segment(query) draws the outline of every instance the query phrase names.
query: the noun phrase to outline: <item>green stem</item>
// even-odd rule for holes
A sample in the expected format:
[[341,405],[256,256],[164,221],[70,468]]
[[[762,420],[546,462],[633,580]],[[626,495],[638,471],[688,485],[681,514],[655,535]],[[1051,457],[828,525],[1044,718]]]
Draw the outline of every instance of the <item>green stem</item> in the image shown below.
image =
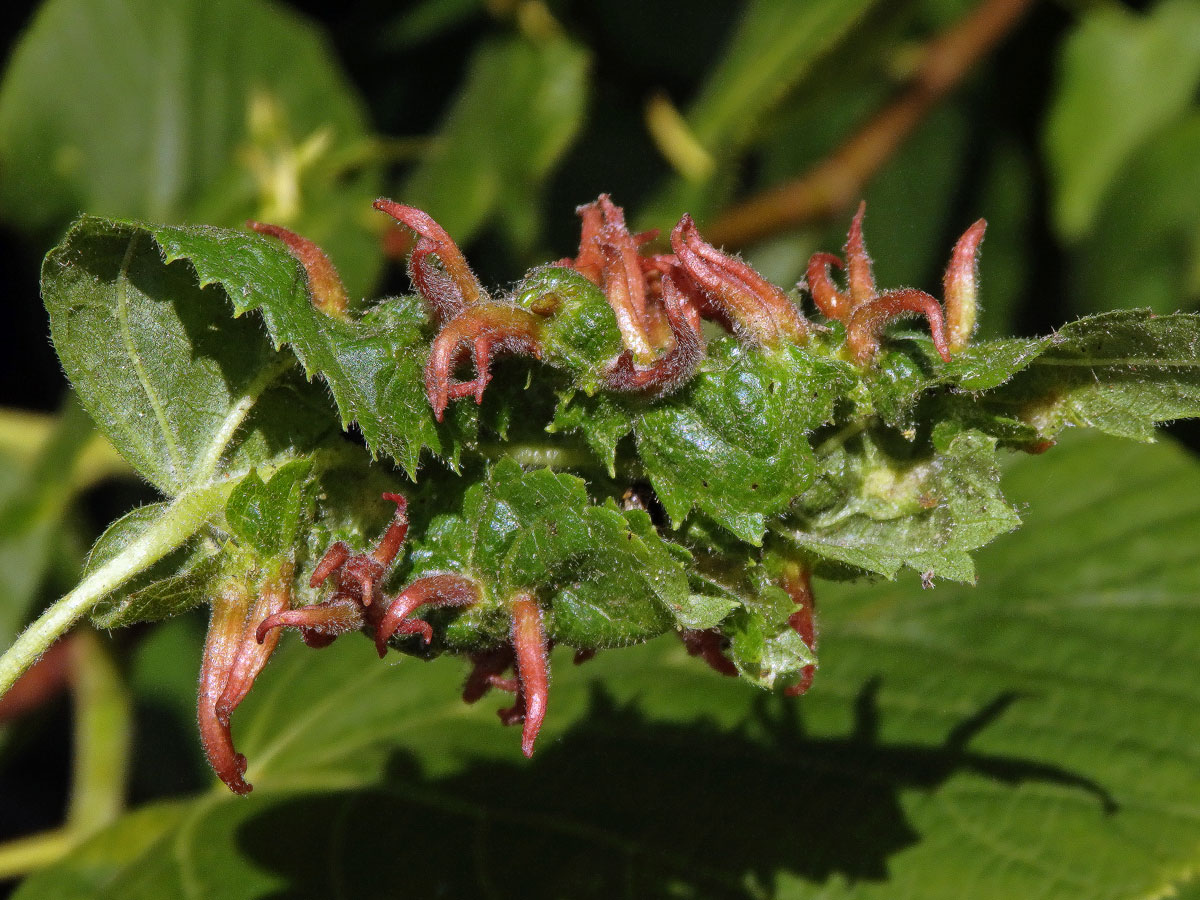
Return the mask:
[[18,637],[14,643],[0,658],[0,696],[7,692],[24,671],[38,659],[50,645],[93,608],[97,602],[124,582],[147,568],[178,547],[199,530],[224,504],[237,481],[231,480],[183,494],[169,506],[158,521],[125,547],[122,552],[87,576],[77,587],[54,603]]
[[89,628],[81,630],[74,641],[75,663],[73,684],[75,703],[73,777],[70,805],[67,816],[68,828],[81,839],[113,821],[123,809],[132,737],[132,717],[131,702],[125,684],[105,643],[99,634]]
[[79,836],[67,828],[60,828],[32,835],[0,845],[0,881],[18,877],[51,864],[61,858],[75,846]]
[[874,421],[874,417],[866,417],[853,420],[846,425],[823,440],[814,447],[814,453],[819,458],[824,458],[840,447],[848,440],[863,432]]
[[478,453],[493,461],[508,457],[523,466],[538,467],[547,467],[553,469],[591,469],[600,468],[600,464],[593,454],[584,449],[558,447],[548,444],[521,443],[517,444],[480,444]]

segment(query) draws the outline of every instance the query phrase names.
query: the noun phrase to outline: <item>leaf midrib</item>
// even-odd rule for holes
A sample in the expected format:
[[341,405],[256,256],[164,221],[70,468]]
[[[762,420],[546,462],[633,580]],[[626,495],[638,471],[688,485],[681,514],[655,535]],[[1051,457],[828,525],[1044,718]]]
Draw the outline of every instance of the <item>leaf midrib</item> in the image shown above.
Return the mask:
[[[117,304],[118,322],[126,352],[132,362],[139,382],[153,410],[166,444],[172,479],[178,485],[182,464],[175,438],[166,418],[165,408],[151,384],[140,354],[134,341],[128,318],[128,294],[129,284],[128,273],[141,232],[135,231],[128,244],[117,274]],[[149,455],[153,457],[153,450],[143,441],[143,446]]]

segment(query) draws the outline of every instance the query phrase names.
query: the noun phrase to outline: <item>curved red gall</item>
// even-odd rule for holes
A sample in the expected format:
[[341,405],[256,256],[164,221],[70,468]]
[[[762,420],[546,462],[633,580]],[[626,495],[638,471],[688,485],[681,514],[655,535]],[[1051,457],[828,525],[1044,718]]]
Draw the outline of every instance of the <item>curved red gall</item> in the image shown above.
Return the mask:
[[804,343],[808,337],[808,324],[796,307],[782,290],[769,282],[744,261],[723,253],[703,240],[691,217],[685,214],[672,231],[671,242],[681,270],[725,317],[750,340],[764,346],[776,346],[785,341]]
[[[442,422],[446,408],[451,400],[473,395],[477,404],[481,403],[491,376],[491,361],[499,352],[527,354],[539,359],[541,355],[541,319],[535,314],[517,306],[488,302],[467,308],[443,327],[435,339],[425,370],[426,395],[438,422]],[[456,382],[452,374],[464,350],[470,350],[477,377],[467,382]]]
[[313,304],[324,313],[339,318],[346,318],[348,314],[348,296],[338,272],[325,252],[312,241],[280,226],[247,220],[246,226],[260,234],[278,239],[286,246],[290,254],[299,261],[305,270]]
[[914,314],[923,315],[928,321],[934,346],[944,362],[950,362],[951,358],[945,332],[942,309],[937,300],[928,294],[914,289],[903,289],[886,293],[854,309],[847,326],[847,346],[855,360],[862,365],[869,365],[878,351],[880,344],[880,333],[885,325],[899,317]]
[[845,249],[847,265],[847,278],[851,310],[875,298],[878,294],[873,275],[872,262],[867,252],[863,232],[863,222],[866,206],[865,201],[861,201],[851,224]]
[[438,574],[417,579],[404,590],[390,605],[375,631],[375,642],[378,655],[382,658],[386,655],[388,642],[394,634],[420,634],[426,646],[432,641],[433,631],[428,622],[411,616],[415,611],[424,606],[437,607],[466,607],[478,603],[482,593],[473,578],[451,574]]
[[542,610],[531,596],[523,595],[510,603],[512,622],[511,635],[518,681],[517,703],[508,713],[515,723],[517,714],[523,722],[522,737],[522,752],[528,758],[533,756],[535,742],[547,711],[549,676],[549,651]]
[[806,283],[815,303],[819,310],[827,319],[845,322],[852,311],[852,304],[848,295],[837,289],[829,274],[829,267],[843,268],[842,260],[832,253],[819,252],[812,255],[806,268]]
[[623,352],[605,374],[604,385],[612,390],[631,393],[641,393],[657,397],[666,396],[679,388],[689,380],[704,355],[705,345],[698,318],[670,274],[662,278],[662,299],[674,343],[672,349],[648,365],[638,366],[631,351]]
[[[420,236],[409,257],[409,276],[417,290],[431,305],[439,322],[447,321],[468,307],[487,298],[487,294],[471,270],[458,246],[449,235],[433,218],[423,211],[385,198],[380,198],[372,205]],[[440,263],[440,269],[434,265],[434,260]]]

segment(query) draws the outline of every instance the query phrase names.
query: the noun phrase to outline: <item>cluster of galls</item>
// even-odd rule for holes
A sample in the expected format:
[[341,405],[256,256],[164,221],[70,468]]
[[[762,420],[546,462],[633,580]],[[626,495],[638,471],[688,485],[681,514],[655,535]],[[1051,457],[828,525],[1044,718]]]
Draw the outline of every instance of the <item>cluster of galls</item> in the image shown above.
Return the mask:
[[[670,233],[671,254],[644,254],[641,249],[658,238],[658,231],[633,234],[627,229],[623,210],[604,195],[577,210],[583,221],[578,255],[552,264],[577,271],[602,289],[615,317],[625,348],[602,372],[601,385],[611,391],[663,396],[686,383],[704,356],[703,319],[713,320],[751,344],[769,349],[786,342],[805,345],[814,329],[790,297],[739,258],[726,254],[704,241],[690,215],[684,215]],[[413,285],[430,306],[439,329],[425,369],[426,394],[439,422],[451,401],[471,396],[481,404],[495,356],[509,352],[541,358],[543,325],[558,311],[558,298],[547,296],[526,307],[490,295],[476,278],[455,242],[429,215],[413,207],[382,198],[374,204],[418,236],[409,254],[408,273]],[[926,317],[935,348],[945,361],[968,344],[975,322],[976,260],[986,223],[979,219],[958,239],[944,277],[945,307],[927,293],[912,288],[878,292],[862,234],[864,202],[853,219],[845,249],[846,263],[832,253],[814,253],[807,267],[807,288],[822,315],[845,326],[847,354],[863,367],[869,367],[879,349],[883,327],[897,318],[917,314]],[[306,269],[315,306],[340,318],[347,314],[346,292],[326,255],[311,242],[280,227],[251,222],[253,230],[282,239]],[[469,354],[476,376],[468,381],[455,381],[454,372]],[[847,269],[846,290],[839,290],[829,276],[830,266]]]
[[[749,343],[766,349],[808,341],[814,328],[787,294],[738,258],[725,254],[703,240],[690,216],[685,215],[670,233],[671,254],[643,253],[658,233],[631,234],[621,209],[604,195],[579,209],[583,224],[578,255],[553,264],[575,270],[601,288],[616,318],[625,349],[607,364],[600,382],[606,390],[661,397],[687,383],[705,355],[702,319],[716,322]],[[283,627],[296,627],[309,647],[324,647],[344,632],[364,631],[371,635],[382,658],[393,635],[419,635],[427,645],[434,637],[430,624],[415,615],[421,608],[471,606],[484,596],[476,580],[454,573],[417,578],[392,600],[380,588],[403,544],[408,530],[405,498],[385,493],[397,506],[396,515],[374,551],[356,554],[342,541],[330,546],[310,578],[313,589],[331,580],[334,590],[328,601],[290,609],[292,568],[287,565],[265,580],[257,598],[251,599],[242,587],[232,587],[215,600],[201,677],[199,718],[204,746],[213,769],[233,791],[246,794],[245,760],[233,747],[229,719],[273,651]],[[542,328],[559,308],[555,296],[536,299],[529,308],[487,294],[451,237],[427,213],[383,198],[374,205],[417,234],[408,263],[409,279],[429,304],[439,329],[425,369],[425,393],[439,422],[451,401],[470,396],[480,404],[490,379],[493,359],[500,353],[542,354]],[[863,205],[851,224],[844,261],[829,253],[814,254],[807,268],[807,288],[822,315],[845,326],[845,353],[864,368],[872,366],[887,322],[913,313],[926,317],[935,348],[945,361],[968,344],[975,320],[976,258],[986,223],[978,221],[959,239],[944,277],[945,307],[929,294],[913,289],[878,292],[862,236]],[[499,712],[504,724],[523,723],[522,750],[530,756],[547,707],[549,638],[537,597],[523,592],[506,600],[511,624],[509,643],[475,654],[462,696],[472,703],[493,687],[516,694],[515,705]],[[332,317],[348,316],[347,295],[331,262],[313,243],[281,227],[251,222],[251,229],[281,239],[306,269],[314,305]],[[781,584],[797,604],[789,623],[813,651],[817,640],[809,573],[794,565],[781,575]],[[686,649],[724,675],[738,674],[725,653],[725,639],[716,629],[681,633]],[[804,694],[814,678],[811,665],[787,694]],[[840,290],[829,276],[830,266],[847,269],[846,289]],[[455,370],[470,357],[475,378],[456,381]]]
[[[393,519],[373,551],[356,554],[341,540],[331,545],[318,563],[309,582],[313,589],[332,581],[333,592],[327,601],[289,609],[291,566],[284,566],[277,577],[265,580],[258,600],[251,605],[240,587],[232,587],[215,600],[200,679],[199,720],[203,746],[215,773],[237,794],[249,793],[245,757],[233,748],[230,717],[266,663],[279,640],[279,628],[298,628],[305,643],[312,648],[325,648],[341,634],[362,630],[372,636],[382,659],[393,635],[419,635],[427,645],[433,640],[432,625],[414,614],[422,608],[471,606],[481,600],[480,586],[471,578],[453,574],[436,574],[416,579],[395,598],[386,598],[381,587],[406,539],[408,527],[406,498],[389,492],[382,497],[397,504]],[[546,711],[549,645],[540,608],[533,596],[522,594],[510,599],[510,644],[472,656],[475,666],[464,690],[464,699],[473,703],[493,687],[516,694],[514,706],[499,712],[504,724],[524,723],[522,749],[529,757]],[[503,676],[512,667],[516,677]]]
[[[770,348],[785,342],[807,343],[812,328],[795,302],[746,263],[704,242],[690,216],[684,214],[670,234],[671,254],[645,254],[641,249],[658,237],[657,231],[630,234],[621,208],[605,195],[578,209],[583,225],[578,255],[553,264],[574,269],[601,288],[615,316],[626,349],[603,372],[602,385],[610,391],[665,395],[686,383],[705,354],[701,319],[713,320],[753,345]],[[491,361],[499,353],[521,353],[541,358],[541,327],[557,310],[556,298],[548,297],[528,308],[489,295],[471,271],[458,247],[440,226],[419,209],[380,199],[375,206],[418,234],[409,259],[410,280],[432,308],[439,327],[425,371],[427,397],[439,422],[450,401],[472,395],[479,404],[490,380]],[[847,353],[860,365],[869,367],[879,348],[883,328],[893,319],[914,314],[926,316],[936,349],[945,361],[968,343],[975,321],[976,256],[986,223],[980,219],[958,240],[945,276],[946,311],[930,294],[913,289],[878,292],[862,236],[863,203],[853,220],[846,246],[847,289],[839,290],[829,277],[829,266],[843,267],[842,259],[827,253],[814,254],[807,269],[808,288],[822,315],[845,324]],[[453,372],[469,351],[476,376],[470,381],[455,381]]]

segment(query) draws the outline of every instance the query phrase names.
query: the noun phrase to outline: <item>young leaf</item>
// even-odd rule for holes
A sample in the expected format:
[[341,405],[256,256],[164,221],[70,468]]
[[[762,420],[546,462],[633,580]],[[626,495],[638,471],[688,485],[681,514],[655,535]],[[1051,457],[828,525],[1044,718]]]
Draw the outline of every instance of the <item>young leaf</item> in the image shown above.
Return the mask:
[[887,435],[863,432],[828,450],[822,457],[822,482],[775,531],[789,544],[835,566],[829,574],[836,574],[836,565],[892,578],[907,565],[927,578],[938,576],[973,584],[976,574],[970,553],[1021,524],[1016,512],[1001,496],[994,439],[977,432],[958,433],[948,425],[934,433],[933,445],[923,451]]
[[448,627],[447,642],[478,648],[478,628],[493,632],[495,640],[504,640],[508,626],[503,603],[520,590],[534,590],[549,600],[554,613],[548,630],[556,641],[583,648],[611,647],[640,642],[671,629],[675,611],[685,608],[690,593],[681,557],[658,536],[645,512],[593,505],[580,478],[543,469],[525,473],[512,461],[499,462],[486,480],[466,490],[461,513],[436,516],[411,551],[412,575],[450,571],[476,578],[487,595],[485,603],[464,612]]
[[291,554],[297,542],[299,527],[305,516],[306,496],[313,465],[309,458],[285,463],[264,483],[255,471],[250,472],[234,489],[225,508],[225,518],[235,537],[262,557],[283,557]]
[[730,656],[742,676],[757,686],[769,690],[794,681],[805,667],[816,664],[816,655],[787,620],[795,610],[795,604],[790,596],[778,586],[766,586],[722,627],[730,637]]

